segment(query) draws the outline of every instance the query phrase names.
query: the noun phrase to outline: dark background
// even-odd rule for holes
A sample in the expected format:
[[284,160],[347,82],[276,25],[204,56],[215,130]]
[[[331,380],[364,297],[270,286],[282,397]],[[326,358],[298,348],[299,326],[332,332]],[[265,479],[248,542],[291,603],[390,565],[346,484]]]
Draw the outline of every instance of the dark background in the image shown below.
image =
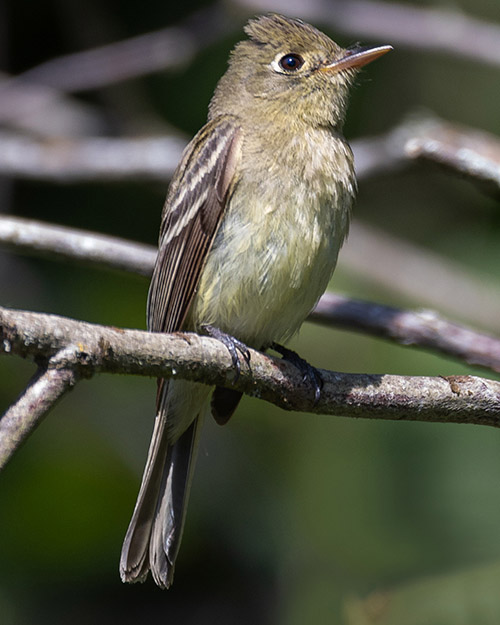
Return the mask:
[[[286,412],[246,397],[234,418],[224,429],[208,422],[202,441],[185,534],[172,590],[162,592],[152,584],[122,586],[117,572],[121,543],[133,508],[154,417],[155,381],[130,377],[102,376],[82,383],[56,407],[3,472],[0,489],[0,622],[8,624],[117,623],[316,623],[483,624],[500,622],[500,437],[496,430],[470,426],[359,421]],[[443,256],[498,287],[500,220],[498,198],[433,167],[420,165],[361,183],[355,217]],[[345,135],[351,138],[385,132],[410,113],[429,110],[445,119],[500,134],[499,68],[441,53],[400,47],[364,71],[353,94]],[[211,3],[122,0],[5,0],[0,3],[0,70],[16,75],[49,59],[178,23]],[[248,14],[227,3],[231,24],[227,35],[203,48],[187,66],[72,96],[99,114],[102,136],[164,134],[174,128],[188,138],[205,122],[208,101]],[[104,324],[144,329],[147,280],[79,265],[0,252],[0,302],[6,306],[60,314]],[[3,177],[0,181],[0,211],[155,244],[167,183],[115,182],[60,184]],[[291,346],[316,366],[346,371],[428,375],[480,373],[451,360],[352,333],[326,329],[306,323]],[[341,262],[331,287],[345,293],[390,304],[419,307],[421,302],[379,287]],[[0,361],[0,407],[9,406],[35,370],[31,363],[4,356]],[[499,24],[498,0],[427,1],[417,6],[444,7]],[[401,621],[382,620],[388,601],[401,610]],[[325,27],[315,22],[343,46],[358,40]],[[393,43],[363,38],[365,44]],[[375,592],[362,608],[358,600]]]

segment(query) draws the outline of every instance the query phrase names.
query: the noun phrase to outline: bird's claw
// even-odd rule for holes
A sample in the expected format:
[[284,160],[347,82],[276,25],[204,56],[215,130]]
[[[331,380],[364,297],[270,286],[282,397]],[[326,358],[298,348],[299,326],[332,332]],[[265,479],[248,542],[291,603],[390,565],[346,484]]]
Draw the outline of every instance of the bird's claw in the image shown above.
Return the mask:
[[236,372],[235,381],[239,378],[241,371],[241,366],[238,354],[239,351],[248,366],[250,365],[250,351],[247,345],[241,341],[217,328],[208,324],[206,324],[201,327],[202,331],[209,336],[218,340],[226,347],[229,352],[234,367]]
[[323,380],[318,370],[292,350],[274,342],[271,346],[271,348],[280,354],[286,360],[292,363],[302,374],[303,381],[312,385],[314,392],[314,405],[316,405],[320,398],[323,385]]

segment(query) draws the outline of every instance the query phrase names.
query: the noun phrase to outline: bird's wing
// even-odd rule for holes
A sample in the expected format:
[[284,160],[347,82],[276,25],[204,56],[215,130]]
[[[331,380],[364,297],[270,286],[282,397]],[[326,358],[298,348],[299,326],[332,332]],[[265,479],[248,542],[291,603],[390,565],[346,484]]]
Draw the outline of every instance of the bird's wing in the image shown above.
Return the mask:
[[155,332],[169,332],[181,330],[195,292],[206,257],[210,249],[227,202],[236,183],[236,172],[240,156],[242,132],[232,116],[222,116],[213,120],[203,127],[188,146],[171,184],[162,215],[158,255],[148,296],[148,330]]
[[[168,332],[182,329],[207,255],[214,239],[220,221],[235,184],[242,137],[242,132],[231,116],[224,116],[211,121],[199,132],[186,149],[170,187],[163,213],[158,254],[148,298],[148,330],[155,332]],[[175,440],[169,440],[168,423],[176,423],[176,409],[169,406],[168,382],[160,378],[157,397],[157,415],[143,478],[135,509],[123,545],[120,566],[122,580],[130,582],[143,580],[151,567],[156,583],[162,587],[168,587],[171,583],[184,523],[187,500],[193,471],[196,445],[201,423],[200,406],[193,409],[191,425]],[[181,382],[180,395],[186,395],[187,383]],[[190,397],[197,394],[190,388]],[[199,405],[205,401],[203,394]]]

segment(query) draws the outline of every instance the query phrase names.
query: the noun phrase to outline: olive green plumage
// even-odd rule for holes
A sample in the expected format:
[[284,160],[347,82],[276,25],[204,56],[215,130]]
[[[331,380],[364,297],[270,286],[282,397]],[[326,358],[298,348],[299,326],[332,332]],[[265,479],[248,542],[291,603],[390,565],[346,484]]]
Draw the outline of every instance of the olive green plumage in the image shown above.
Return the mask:
[[[208,324],[255,348],[263,349],[294,334],[327,286],[348,229],[350,210],[356,188],[351,150],[341,134],[349,89],[358,67],[382,54],[389,48],[344,50],[311,25],[278,15],[267,15],[250,21],[245,29],[249,39],[237,44],[230,57],[228,70],[219,82],[209,107],[209,121],[189,144],[172,180],[162,215],[158,256],[148,298],[148,327],[152,332],[201,331]],[[154,431],[139,496],[123,547],[120,568],[123,581],[143,581],[150,569],[158,586],[167,587],[171,584],[182,532],[197,443],[203,417],[210,409],[210,387],[189,382],[160,380]],[[219,423],[227,420],[239,401],[239,393],[218,390],[212,400],[212,411]]]

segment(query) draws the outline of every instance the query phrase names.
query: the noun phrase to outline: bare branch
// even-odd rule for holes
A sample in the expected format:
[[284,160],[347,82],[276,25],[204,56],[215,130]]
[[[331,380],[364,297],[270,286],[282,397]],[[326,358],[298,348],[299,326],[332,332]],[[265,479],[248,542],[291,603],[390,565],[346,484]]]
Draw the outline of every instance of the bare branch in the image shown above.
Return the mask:
[[[40,83],[67,93],[106,87],[113,84],[152,73],[181,67],[189,63],[200,50],[216,41],[229,31],[229,20],[224,9],[217,7],[209,7],[193,14],[176,26],[170,27],[81,52],[59,57],[41,64],[25,72],[13,81]],[[0,90],[2,99],[5,94]],[[6,84],[6,93],[10,85]]]
[[0,215],[0,243],[9,248],[31,253],[49,254],[55,258],[76,260],[88,264],[135,273],[147,277],[151,276],[157,251],[154,247],[121,239],[117,237],[105,236],[82,230],[47,224],[31,220]]
[[[88,180],[159,180],[164,182],[173,174],[187,141],[179,136],[164,136],[144,138],[91,138],[74,140],[42,141],[20,134],[4,131],[0,135],[0,171],[5,175],[65,182]],[[365,137],[352,141],[358,179],[361,180],[400,169],[417,160],[423,160],[446,167],[450,171],[462,176],[466,175],[472,182],[487,183],[497,191],[500,187],[500,141],[497,137],[484,132],[450,123],[428,114],[424,117],[411,117],[384,134],[376,137]]]
[[[250,13],[258,11],[276,11],[294,15],[317,22],[322,22],[350,36],[359,36],[383,40],[400,46],[444,52],[496,66],[500,65],[500,26],[485,22],[452,10],[419,7],[371,0],[332,0],[326,5],[320,0],[310,0],[306,3],[296,0],[232,0],[234,4]],[[57,58],[42,64],[26,72],[16,80],[37,82],[65,92],[93,89],[188,63],[197,51],[230,31],[229,18],[223,4],[194,14],[175,27],[170,27],[90,50]],[[1,92],[3,100],[8,94],[8,88]]]
[[[105,327],[51,315],[10,310],[2,308],[0,312],[0,352],[40,358],[59,353],[57,367],[75,371],[76,379],[102,372],[179,378],[230,387],[273,403],[288,410],[354,417],[483,424],[497,427],[500,423],[500,382],[469,376],[454,376],[446,378],[413,377],[337,373],[323,370],[319,371],[324,383],[319,403],[314,403],[314,394],[304,381],[301,373],[291,363],[251,350],[250,368],[244,365],[238,380],[234,380],[234,368],[226,348],[217,340],[192,334],[178,333],[167,335]],[[65,350],[66,357],[61,357],[61,350]]]
[[327,24],[336,30],[351,36],[375,39],[383,43],[432,52],[442,52],[494,66],[500,65],[500,26],[474,18],[463,13],[449,9],[431,8],[372,0],[329,0],[328,4],[320,0],[309,0],[305,3],[301,0],[232,0],[236,4],[251,13],[258,11],[274,11],[294,15],[313,22]]
[[194,13],[175,27],[170,27],[100,47],[56,58],[41,64],[16,77],[0,74],[0,120],[15,126],[31,129],[44,136],[74,136],[86,129],[86,134],[95,134],[102,129],[102,122],[88,104],[77,102],[67,96],[71,92],[108,87],[120,82],[159,71],[178,68],[189,63],[197,52],[215,41],[229,30],[229,19],[224,8],[210,7]]
[[[469,363],[500,371],[500,343],[498,339],[448,321],[431,311],[406,311],[352,299],[331,293],[325,293],[310,317],[311,321],[359,330],[405,344],[429,348],[464,360]],[[0,215],[0,244],[28,253],[39,253],[150,277],[156,255],[156,248],[104,235],[12,217]],[[425,263],[419,274],[420,263],[428,257],[428,252],[418,251],[406,244],[396,260],[391,256],[392,250],[404,244],[392,240],[388,243],[384,234],[371,232],[366,226],[354,223],[350,243],[343,255],[353,256],[350,264],[374,280],[385,279],[384,284],[406,289],[408,295],[415,295],[413,288],[423,297],[427,296],[432,285],[424,277],[432,273],[437,296],[441,297],[444,283],[453,291],[459,283],[458,294],[469,293],[473,302],[484,301],[485,297],[493,300],[496,291],[485,286],[478,286],[478,281],[465,276],[455,268],[442,270],[442,258],[434,258],[430,266]],[[386,274],[383,269],[395,265],[402,268],[402,285],[392,271]],[[373,268],[372,253],[377,259],[378,271]],[[459,306],[462,313],[468,306],[462,301]],[[439,280],[440,271],[444,271],[444,279]],[[472,312],[476,313],[476,306],[472,306]],[[497,323],[496,315],[491,321]],[[353,244],[356,250],[349,251]],[[485,302],[484,307],[491,305]]]
[[[73,369],[57,367],[58,357],[57,355],[49,361],[49,368],[39,370],[27,387],[17,400],[5,413],[0,420],[0,471],[7,462],[59,399],[72,388],[76,381],[76,374]],[[61,358],[66,359],[68,354],[61,354]]]
[[92,106],[54,89],[43,85],[18,81],[0,71],[0,92],[8,94],[4,99],[0,98],[0,120],[10,126],[19,128],[24,131],[35,132],[38,136],[71,138],[89,135],[94,135],[104,132],[105,125],[103,116]]
[[428,117],[409,125],[407,139],[404,146],[405,154],[408,159],[427,161],[446,167],[449,171],[468,178],[474,182],[488,183],[497,193],[500,188],[500,141],[498,137],[482,131],[446,122],[435,118]]
[[383,232],[358,220],[354,220],[351,227],[348,244],[344,246],[339,261],[339,267],[354,273],[399,295],[409,297],[425,306],[431,306],[496,332],[500,331],[500,319],[498,313],[500,309],[500,296],[497,283],[485,275],[476,274],[439,254]]
[[179,161],[186,142],[179,137],[139,138],[135,139],[92,138],[77,140],[42,141],[23,135],[2,131],[0,135],[0,172],[4,175],[47,180],[59,182],[70,182],[86,180],[118,180],[147,179],[165,182],[171,177]]
[[308,319],[326,325],[361,331],[380,337],[393,339],[403,345],[429,348],[465,361],[472,365],[478,365],[500,373],[500,339],[473,331],[463,326],[450,322],[431,310],[410,311],[350,298],[338,294],[327,292],[321,299]]
[[424,161],[446,167],[447,170],[462,177],[466,176],[472,183],[487,183],[491,189],[497,192],[500,188],[500,140],[497,136],[475,129],[448,122],[428,113],[424,116],[411,116],[388,132],[377,137],[367,137],[358,139],[352,142],[358,178],[362,179],[399,169],[414,161]]

